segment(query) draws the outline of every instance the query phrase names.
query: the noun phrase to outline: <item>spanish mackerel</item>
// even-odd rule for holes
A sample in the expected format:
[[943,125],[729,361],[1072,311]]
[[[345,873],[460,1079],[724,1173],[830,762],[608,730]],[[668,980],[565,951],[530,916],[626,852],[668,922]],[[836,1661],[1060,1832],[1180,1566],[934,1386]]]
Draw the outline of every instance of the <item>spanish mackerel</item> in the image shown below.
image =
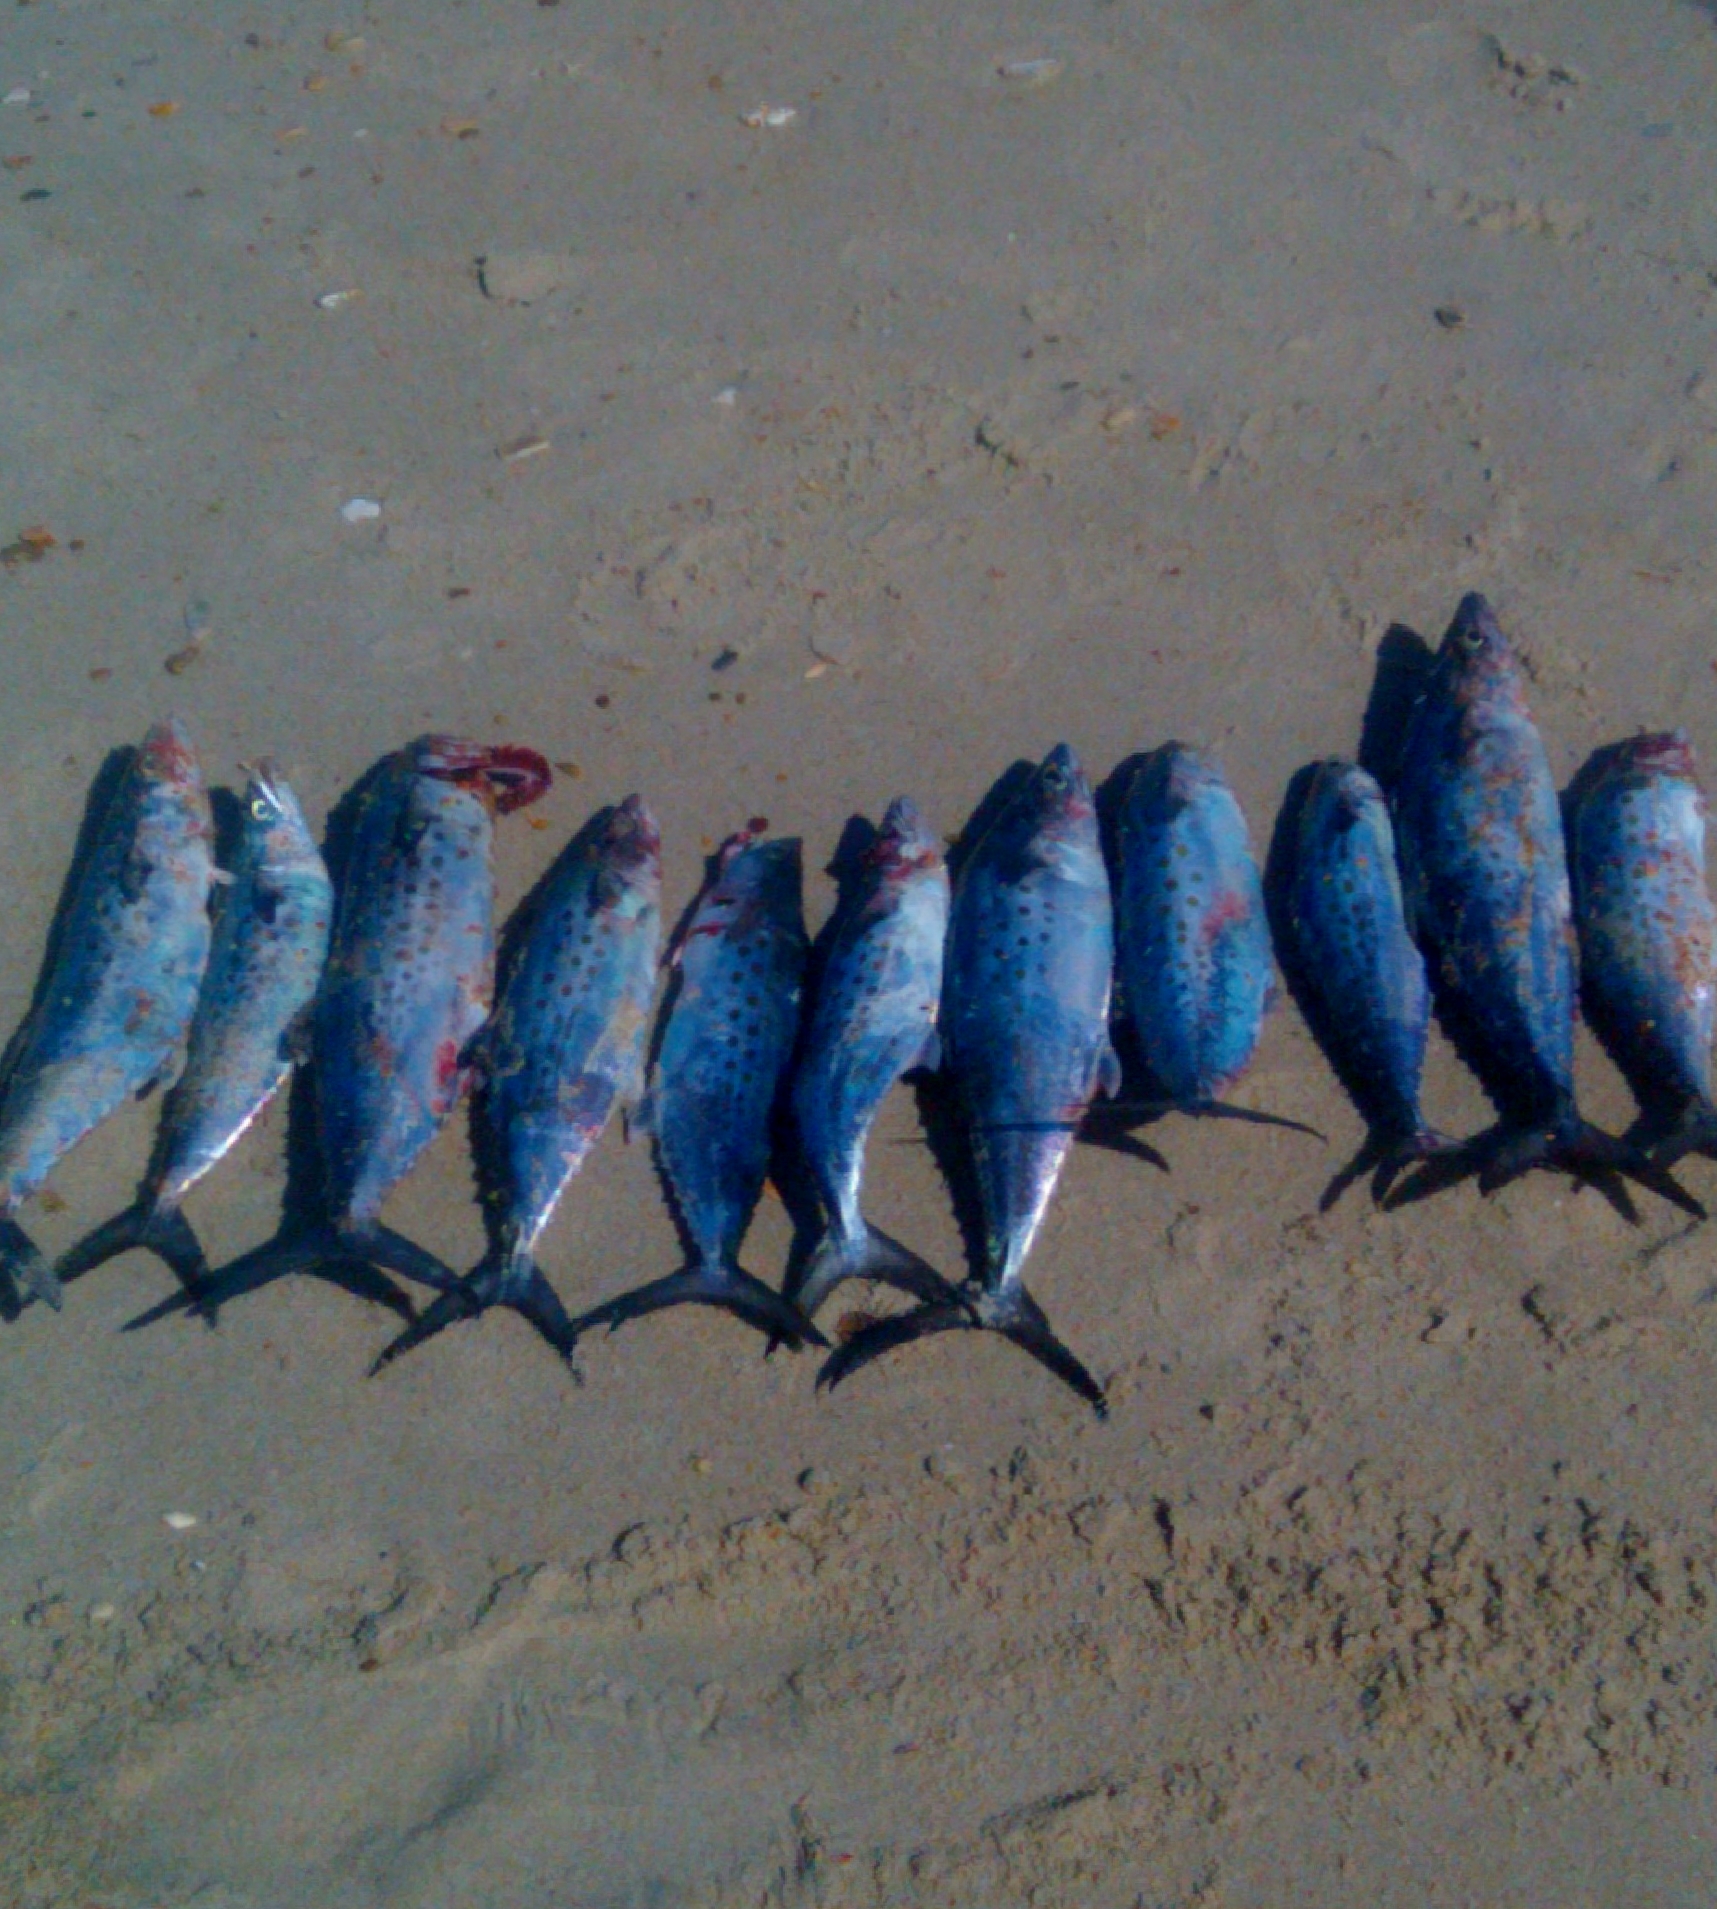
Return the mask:
[[811,1316],[840,1282],[855,1277],[892,1284],[926,1301],[949,1301],[955,1290],[921,1258],[865,1221],[860,1204],[867,1137],[882,1102],[902,1073],[941,1064],[937,1030],[949,909],[949,881],[939,842],[915,803],[902,796],[891,804],[834,922],[793,1087],[794,1113],[807,1165],[817,1186],[827,1223],[793,1296]]
[[202,1289],[207,1303],[219,1303],[292,1272],[319,1272],[357,1284],[358,1289],[410,1317],[411,1304],[384,1275],[384,1268],[443,1290],[458,1283],[452,1268],[380,1222],[382,1205],[438,1132],[467,1086],[467,1046],[488,1015],[493,970],[493,818],[538,799],[553,778],[537,753],[432,734],[383,759],[360,789],[337,904],[328,964],[311,1013],[311,1049],[323,1174],[323,1216],[308,1228],[294,1228],[214,1276]]
[[14,1216],[74,1146],[130,1097],[146,1092],[169,1074],[191,1020],[210,945],[209,895],[215,876],[210,808],[201,768],[184,724],[170,717],[151,728],[112,794],[65,915],[33,1009],[16,1038],[0,1101],[0,1275],[20,1274],[35,1294],[57,1308],[61,1303],[60,1282]]
[[689,1249],[688,1266],[598,1307],[573,1322],[578,1335],[602,1323],[614,1329],[627,1320],[684,1302],[720,1307],[796,1348],[806,1338],[823,1343],[822,1335],[789,1301],[738,1266],[737,1254],[768,1173],[774,1117],[794,1042],[807,947],[802,908],[799,840],[760,840],[767,823],[757,820],[727,839],[672,955],[678,970],[654,1077],[634,1124],[655,1137],[659,1161]]
[[134,1246],[148,1248],[169,1264],[194,1302],[208,1270],[200,1244],[180,1208],[188,1192],[229,1152],[283,1086],[305,1049],[307,1009],[318,985],[329,942],[333,900],[330,878],[293,791],[272,763],[264,761],[250,772],[231,874],[217,911],[209,957],[188,1039],[185,1067],[164,1099],[154,1155],[134,1205],[96,1229],[62,1258],[56,1272],[67,1282]]
[[1106,1415],[1103,1389],[1059,1339],[1022,1282],[1023,1268],[1078,1128],[1095,1095],[1116,1093],[1121,1070],[1107,1031],[1114,944],[1111,900],[1091,789],[1070,747],[1056,746],[981,837],[961,871],[953,896],[941,1023],[945,1064],[953,1077],[970,1139],[983,1218],[983,1263],[980,1274],[946,1299],[862,1328],[826,1361],[819,1381],[834,1386],[864,1363],[922,1336],[951,1329],[1000,1331]]
[[1446,1023],[1497,1109],[1500,1121],[1447,1161],[1429,1163],[1390,1195],[1390,1205],[1420,1197],[1476,1168],[1487,1193],[1535,1167],[1560,1168],[1597,1187],[1631,1220],[1633,1210],[1620,1176],[1626,1174],[1686,1208],[1703,1211],[1636,1148],[1591,1126],[1579,1113],[1574,1091],[1575,941],[1561,811],[1545,748],[1528,708],[1522,666],[1486,600],[1474,592],[1460,602],[1408,727],[1395,796],[1397,832],[1409,922],[1430,958],[1433,985]]
[[377,1359],[375,1370],[449,1325],[499,1303],[519,1310],[570,1363],[577,1338],[561,1302],[536,1263],[537,1245],[567,1188],[622,1099],[637,1096],[659,950],[661,870],[659,829],[640,796],[599,812],[569,843],[503,938],[502,969],[494,1014],[475,1042],[474,1150],[483,1179],[491,1248],[479,1266],[438,1299]]

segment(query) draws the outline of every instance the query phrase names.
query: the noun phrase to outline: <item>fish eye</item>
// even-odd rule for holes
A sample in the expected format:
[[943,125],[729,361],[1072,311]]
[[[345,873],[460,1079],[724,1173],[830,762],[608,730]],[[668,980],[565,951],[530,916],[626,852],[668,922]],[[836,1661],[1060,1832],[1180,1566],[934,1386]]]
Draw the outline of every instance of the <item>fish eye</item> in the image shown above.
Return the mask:
[[1058,792],[1066,786],[1066,777],[1059,765],[1051,764],[1046,766],[1044,773],[1044,785],[1052,792]]
[[1475,656],[1481,652],[1486,644],[1483,631],[1475,626],[1466,626],[1459,631],[1456,639],[1459,646],[1466,655]]
[[264,797],[259,796],[253,798],[250,804],[250,813],[253,819],[260,822],[268,820],[273,813],[272,806]]

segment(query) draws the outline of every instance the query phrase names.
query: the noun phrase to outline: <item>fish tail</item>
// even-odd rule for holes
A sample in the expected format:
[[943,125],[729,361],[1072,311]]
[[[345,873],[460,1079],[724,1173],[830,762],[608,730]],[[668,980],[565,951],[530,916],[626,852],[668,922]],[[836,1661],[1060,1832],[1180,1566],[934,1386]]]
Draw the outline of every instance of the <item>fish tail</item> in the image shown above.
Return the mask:
[[574,1339],[603,1324],[611,1331],[630,1320],[683,1303],[700,1304],[728,1310],[761,1332],[797,1351],[806,1340],[825,1347],[828,1341],[796,1305],[730,1261],[705,1260],[626,1293],[568,1323]]
[[385,1274],[364,1237],[343,1235],[330,1225],[279,1236],[200,1281],[196,1300],[188,1293],[175,1294],[126,1324],[125,1331],[138,1330],[195,1304],[211,1309],[293,1274],[306,1274],[322,1278],[355,1295],[384,1305],[410,1323],[417,1317],[411,1301]]
[[1431,1129],[1422,1128],[1410,1134],[1384,1129],[1373,1129],[1352,1159],[1332,1178],[1319,1201],[1319,1212],[1328,1213],[1352,1184],[1369,1173],[1373,1201],[1381,1206],[1397,1178],[1410,1164],[1460,1154],[1464,1143]]
[[459,1321],[475,1319],[493,1305],[506,1305],[521,1313],[562,1357],[575,1379],[581,1378],[573,1361],[578,1335],[558,1296],[529,1254],[494,1251],[454,1286],[442,1293],[417,1320],[383,1350],[369,1369],[372,1377],[397,1358]]
[[848,1279],[863,1279],[893,1286],[928,1304],[944,1304],[957,1301],[957,1289],[922,1258],[867,1222],[857,1237],[844,1237],[832,1230],[826,1233],[815,1249],[792,1296],[804,1316],[812,1318],[834,1289]]
[[191,1306],[211,1329],[216,1325],[216,1312],[204,1294],[210,1271],[203,1250],[188,1220],[177,1206],[164,1207],[146,1197],[91,1231],[58,1260],[55,1271],[62,1284],[68,1284],[110,1260],[134,1249],[149,1250],[174,1272]]
[[1717,1159],[1717,1108],[1705,1101],[1696,1101],[1689,1105],[1672,1131],[1650,1146],[1649,1157],[1654,1165],[1666,1169],[1673,1166],[1688,1153],[1701,1152]]
[[833,1388],[862,1366],[921,1337],[951,1330],[991,1330],[1002,1334],[1067,1385],[1093,1409],[1099,1419],[1107,1418],[1108,1406],[1104,1389],[1055,1333],[1045,1313],[1022,1287],[1015,1285],[999,1293],[955,1293],[952,1303],[930,1304],[865,1327],[838,1347],[821,1369],[817,1385]]
[[[1470,1143],[1462,1153],[1477,1164],[1480,1190],[1489,1195],[1533,1169],[1565,1170],[1579,1183],[1592,1186],[1630,1225],[1640,1221],[1627,1184],[1629,1180],[1654,1192],[1695,1217],[1703,1218],[1706,1210],[1638,1146],[1596,1128],[1575,1113],[1540,1125],[1496,1130]],[[1402,1197],[1413,1197],[1406,1188]]]
[[10,1281],[20,1278],[33,1296],[57,1311],[63,1306],[63,1291],[55,1271],[31,1237],[16,1221],[8,1217],[0,1220],[0,1277]]

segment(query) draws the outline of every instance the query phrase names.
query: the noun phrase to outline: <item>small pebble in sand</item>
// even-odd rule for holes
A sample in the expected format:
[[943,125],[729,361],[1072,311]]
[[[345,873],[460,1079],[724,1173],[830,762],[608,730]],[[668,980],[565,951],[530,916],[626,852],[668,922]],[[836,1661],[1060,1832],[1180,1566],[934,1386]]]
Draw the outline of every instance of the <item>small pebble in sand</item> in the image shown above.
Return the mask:
[[3,97],[0,102],[9,105],[22,105],[30,103],[32,96],[29,88],[24,86],[13,86]]
[[377,519],[382,515],[382,505],[374,500],[362,497],[354,497],[341,507],[340,515],[347,524],[352,525]]
[[111,1622],[117,1615],[117,1609],[112,1603],[102,1602],[92,1606],[88,1613],[89,1620],[96,1624],[105,1624]]
[[1051,57],[1034,57],[1005,62],[997,68],[997,76],[1006,83],[1019,88],[1033,88],[1048,85],[1060,76],[1064,69],[1064,64],[1060,59]]
[[799,116],[795,107],[759,105],[739,116],[742,124],[751,129],[777,129],[787,126]]
[[196,1515],[181,1511],[170,1511],[164,1515],[164,1521],[173,1531],[184,1531],[194,1528],[199,1521]]
[[717,392],[712,400],[714,405],[725,408],[736,408],[738,400],[738,391],[736,387],[728,386]]
[[1434,313],[1435,320],[1441,328],[1451,331],[1461,329],[1466,322],[1464,312],[1458,307],[1451,305],[1437,307]]
[[324,293],[316,297],[314,302],[318,309],[325,311],[337,311],[361,295],[356,289],[344,289]]
[[511,465],[541,456],[550,450],[550,441],[540,434],[527,434],[498,447],[496,454],[504,464]]

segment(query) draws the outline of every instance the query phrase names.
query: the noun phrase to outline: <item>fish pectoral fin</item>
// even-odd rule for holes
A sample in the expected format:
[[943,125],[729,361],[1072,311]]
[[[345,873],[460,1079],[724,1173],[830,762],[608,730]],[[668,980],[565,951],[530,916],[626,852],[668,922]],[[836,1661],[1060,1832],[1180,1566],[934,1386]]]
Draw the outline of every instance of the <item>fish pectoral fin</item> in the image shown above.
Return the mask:
[[1041,1308],[1020,1286],[1001,1293],[963,1291],[952,1302],[930,1305],[866,1326],[837,1348],[820,1371],[817,1385],[833,1389],[860,1367],[919,1338],[951,1330],[990,1330],[1009,1339],[1091,1405],[1100,1419],[1108,1416],[1105,1392],[1079,1360],[1055,1334]]
[[828,1232],[816,1247],[791,1298],[808,1319],[813,1316],[836,1287],[848,1279],[862,1279],[892,1286],[932,1305],[957,1301],[959,1290],[918,1255],[869,1224],[861,1238],[847,1241]]
[[625,1137],[629,1144],[633,1134],[652,1136],[656,1130],[656,1103],[653,1091],[646,1091],[623,1114]]
[[613,1331],[628,1320],[688,1302],[728,1310],[767,1336],[784,1341],[794,1351],[807,1340],[826,1347],[828,1341],[794,1304],[734,1264],[702,1264],[691,1266],[613,1299],[570,1322],[569,1329],[576,1339],[601,1324]]
[[53,1268],[28,1234],[14,1219],[0,1219],[0,1265],[8,1276],[20,1280],[32,1295],[57,1312],[63,1306],[63,1291]]
[[1123,1081],[1122,1063],[1112,1043],[1106,1040],[1098,1060],[1093,1087],[1094,1093],[1112,1101],[1119,1097]]
[[281,1059],[294,1066],[302,1065],[310,1059],[312,1043],[313,1004],[308,1004],[295,1015],[282,1032],[279,1051]]
[[915,1072],[936,1073],[942,1069],[944,1061],[944,1045],[940,1032],[933,1026],[928,1029],[923,1043],[916,1057],[904,1072],[909,1074]]

